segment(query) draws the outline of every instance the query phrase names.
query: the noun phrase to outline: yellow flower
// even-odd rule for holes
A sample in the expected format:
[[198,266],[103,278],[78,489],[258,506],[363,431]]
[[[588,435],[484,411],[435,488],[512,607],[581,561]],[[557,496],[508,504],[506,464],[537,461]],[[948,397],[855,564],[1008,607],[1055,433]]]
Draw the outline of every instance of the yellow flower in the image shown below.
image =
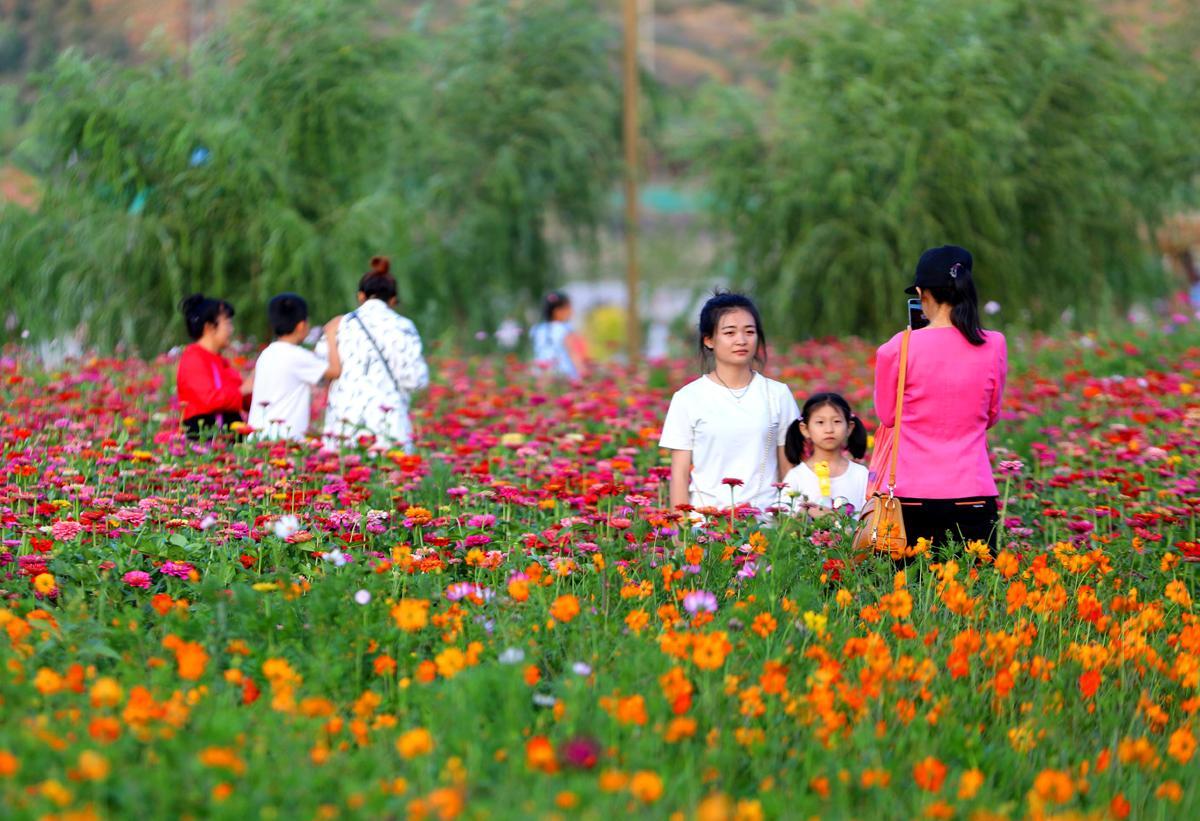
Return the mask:
[[807,628],[818,636],[823,637],[826,631],[828,619],[825,615],[816,613],[812,611],[805,611],[803,615],[804,622]]
[[44,572],[34,576],[33,583],[35,589],[39,594],[48,595],[54,592],[57,587],[55,577],[49,573]]
[[279,585],[277,583],[269,582],[260,582],[252,585],[252,589],[258,592],[271,592],[279,589]]
[[109,775],[111,767],[107,759],[95,751],[85,750],[80,755],[78,761],[78,769],[80,777],[85,780],[94,781],[104,780]]

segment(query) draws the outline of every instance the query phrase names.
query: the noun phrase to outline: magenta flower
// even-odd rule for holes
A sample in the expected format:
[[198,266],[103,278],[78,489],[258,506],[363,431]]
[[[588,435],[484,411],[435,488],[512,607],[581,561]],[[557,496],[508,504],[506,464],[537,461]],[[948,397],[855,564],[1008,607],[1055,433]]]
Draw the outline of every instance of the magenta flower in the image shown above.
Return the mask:
[[562,743],[558,751],[559,757],[567,766],[577,769],[593,769],[598,762],[601,752],[601,746],[595,739],[585,736],[577,736]]
[[194,570],[193,566],[185,562],[178,562],[168,561],[159,568],[159,572],[165,575],[170,575],[182,579],[188,579]]
[[129,571],[122,577],[122,581],[131,586],[149,590],[151,583],[151,578],[150,574],[143,571]]

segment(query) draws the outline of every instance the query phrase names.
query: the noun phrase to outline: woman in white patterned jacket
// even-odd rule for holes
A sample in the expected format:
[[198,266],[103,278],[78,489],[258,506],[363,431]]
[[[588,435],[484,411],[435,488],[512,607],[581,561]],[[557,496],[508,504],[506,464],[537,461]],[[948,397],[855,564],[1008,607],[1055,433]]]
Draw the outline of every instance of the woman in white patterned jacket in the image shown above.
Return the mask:
[[412,321],[395,312],[396,286],[387,257],[374,257],[371,261],[371,270],[360,279],[358,294],[359,307],[341,318],[337,332],[337,344],[342,366],[341,375],[330,386],[324,426],[326,444],[331,447],[360,442],[360,437],[370,437],[371,450],[410,449],[412,436],[409,408],[411,393],[428,386],[428,366],[423,358],[421,339]]

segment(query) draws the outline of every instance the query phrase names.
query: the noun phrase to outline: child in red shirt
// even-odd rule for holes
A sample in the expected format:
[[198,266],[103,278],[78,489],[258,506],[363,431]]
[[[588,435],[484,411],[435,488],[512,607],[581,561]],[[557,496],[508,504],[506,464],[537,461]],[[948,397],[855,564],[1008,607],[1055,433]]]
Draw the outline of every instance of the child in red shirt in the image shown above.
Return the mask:
[[177,390],[182,411],[183,424],[189,438],[197,439],[205,428],[214,433],[244,419],[241,411],[252,390],[252,380],[246,379],[220,354],[232,340],[234,308],[227,302],[194,294],[181,303],[189,335],[195,341],[186,347],[180,359],[177,374]]

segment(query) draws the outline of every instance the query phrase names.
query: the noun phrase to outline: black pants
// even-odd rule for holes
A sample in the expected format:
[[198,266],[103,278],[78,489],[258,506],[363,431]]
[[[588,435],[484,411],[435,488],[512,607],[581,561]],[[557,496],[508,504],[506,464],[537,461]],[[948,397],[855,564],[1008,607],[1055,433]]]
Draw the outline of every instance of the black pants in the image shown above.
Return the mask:
[[241,421],[241,417],[233,414],[211,413],[188,417],[183,420],[183,425],[188,439],[194,440],[207,439],[217,435],[235,435],[226,427],[236,421]]
[[931,541],[934,546],[943,547],[952,542],[982,541],[995,548],[998,517],[997,497],[971,497],[958,499],[930,499],[900,498],[902,512],[908,543],[913,546],[921,536]]

